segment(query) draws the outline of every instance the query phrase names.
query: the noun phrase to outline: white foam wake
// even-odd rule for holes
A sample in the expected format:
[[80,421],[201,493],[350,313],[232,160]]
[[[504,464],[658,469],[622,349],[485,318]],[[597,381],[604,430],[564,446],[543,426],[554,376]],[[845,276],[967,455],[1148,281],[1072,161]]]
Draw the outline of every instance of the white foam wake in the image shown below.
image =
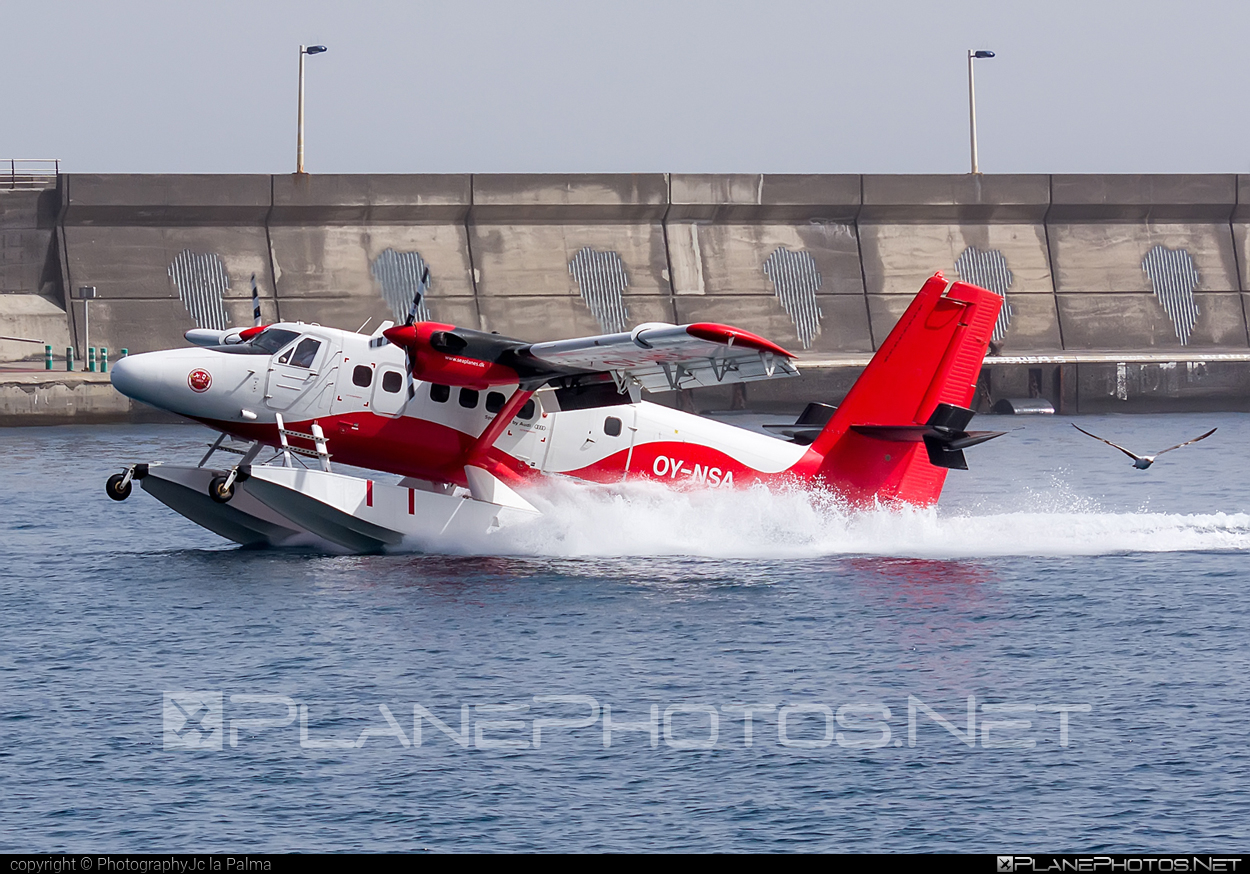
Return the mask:
[[721,558],[803,558],[833,555],[876,555],[924,558],[1093,555],[1134,552],[1219,551],[1250,550],[1250,513],[1173,514],[1153,512],[1105,512],[1088,502],[1071,497],[1027,495],[1021,509],[1008,512],[950,511],[941,509],[849,510],[830,494],[805,489],[675,490],[659,484],[640,482],[605,488],[554,482],[526,495],[544,512],[539,519],[495,531],[487,537],[443,540],[436,544],[409,544],[411,548],[442,553],[571,557],[682,555]]

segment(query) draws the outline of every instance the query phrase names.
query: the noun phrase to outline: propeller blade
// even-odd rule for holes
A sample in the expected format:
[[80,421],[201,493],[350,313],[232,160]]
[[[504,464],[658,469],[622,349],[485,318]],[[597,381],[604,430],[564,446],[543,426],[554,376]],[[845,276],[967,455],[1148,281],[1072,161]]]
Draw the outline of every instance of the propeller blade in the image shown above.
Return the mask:
[[423,265],[422,273],[415,291],[413,300],[407,317],[405,322],[405,326],[410,326],[415,323],[417,314],[424,294],[428,287],[430,279],[429,274],[428,265]]
[[251,276],[251,286],[253,310],[253,327],[258,327],[263,324],[260,305],[258,286],[254,272]]
[[407,393],[409,402],[415,398],[415,381],[414,372],[415,364],[413,351],[410,347],[404,346],[407,365],[406,371],[407,383]]

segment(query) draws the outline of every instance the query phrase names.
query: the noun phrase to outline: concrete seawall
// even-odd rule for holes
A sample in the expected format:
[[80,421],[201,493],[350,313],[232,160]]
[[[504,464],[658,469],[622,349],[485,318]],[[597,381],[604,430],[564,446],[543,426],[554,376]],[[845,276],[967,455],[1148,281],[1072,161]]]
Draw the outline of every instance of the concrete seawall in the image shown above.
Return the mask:
[[[90,346],[141,351],[179,345],[187,328],[249,324],[251,276],[256,275],[265,318],[313,321],[349,328],[403,315],[422,267],[432,273],[427,317],[533,340],[625,329],[646,321],[720,320],[754,330],[796,351],[810,376],[774,386],[751,386],[752,400],[787,402],[836,396],[850,378],[832,366],[862,360],[876,348],[924,279],[936,269],[995,290],[1008,302],[995,334],[995,352],[1013,364],[986,368],[981,403],[1005,396],[1046,396],[1068,411],[1162,408],[1250,408],[1250,367],[1234,358],[1250,356],[1245,300],[1250,290],[1250,176],[954,175],[950,176],[614,174],[594,175],[397,175],[237,176],[69,174],[45,191],[0,191],[0,334],[46,340],[62,355],[70,343],[85,353],[87,323],[71,289],[95,285],[99,298],[90,304]],[[0,341],[0,361],[42,354],[42,347]],[[1151,352],[1171,360],[1132,363]]]

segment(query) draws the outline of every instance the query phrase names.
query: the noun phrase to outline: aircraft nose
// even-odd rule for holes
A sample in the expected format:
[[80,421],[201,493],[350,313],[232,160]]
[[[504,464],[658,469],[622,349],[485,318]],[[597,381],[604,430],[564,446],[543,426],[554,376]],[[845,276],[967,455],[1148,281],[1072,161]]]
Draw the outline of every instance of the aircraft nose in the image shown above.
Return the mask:
[[127,397],[141,401],[145,400],[145,395],[152,391],[159,380],[159,374],[154,362],[144,353],[125,357],[114,363],[111,372],[111,381],[114,388]]

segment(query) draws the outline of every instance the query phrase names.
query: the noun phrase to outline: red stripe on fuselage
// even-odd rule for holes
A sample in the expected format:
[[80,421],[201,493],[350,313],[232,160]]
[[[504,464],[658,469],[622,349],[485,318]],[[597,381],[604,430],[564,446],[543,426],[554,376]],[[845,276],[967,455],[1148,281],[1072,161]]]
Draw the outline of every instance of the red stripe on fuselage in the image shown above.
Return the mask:
[[680,484],[701,484],[711,486],[737,486],[755,483],[775,483],[797,479],[810,480],[821,462],[821,457],[809,449],[800,460],[789,468],[776,472],[763,472],[750,467],[722,451],[699,444],[658,441],[636,445],[632,451],[621,450],[594,463],[578,469],[559,471],[563,474],[595,482],[615,482],[624,479],[647,479]]
[[[435,422],[409,417],[389,418],[365,412],[316,417],[326,436],[333,462],[439,482],[448,482],[467,487],[464,466],[476,440],[474,436]],[[196,418],[210,427],[247,440],[258,440],[273,447],[279,444],[276,424],[233,422]],[[529,466],[496,447],[491,447],[479,464],[498,476],[515,482],[537,475]],[[285,423],[288,430],[309,432],[313,420]],[[291,443],[302,448],[314,448],[309,441],[291,438]]]

